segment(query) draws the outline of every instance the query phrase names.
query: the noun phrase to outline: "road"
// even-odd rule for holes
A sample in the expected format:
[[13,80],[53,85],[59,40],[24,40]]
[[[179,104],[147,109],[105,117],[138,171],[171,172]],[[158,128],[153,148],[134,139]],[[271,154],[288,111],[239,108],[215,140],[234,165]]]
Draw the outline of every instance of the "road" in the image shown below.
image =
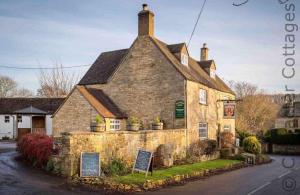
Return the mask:
[[177,195],[197,195],[201,194],[212,195],[270,195],[268,194],[277,195],[285,195],[300,194],[300,156],[279,156],[272,156],[273,162],[268,164],[245,168],[219,175],[214,176],[204,179],[187,183],[187,185],[171,187],[152,192],[138,193],[145,195],[162,195],[166,194]]
[[22,194],[30,195],[57,195],[64,194],[62,195],[79,194],[105,194],[98,191],[93,191],[86,189],[80,188],[76,188],[70,189],[65,185],[65,179],[51,175],[47,174],[43,171],[39,170],[26,166],[19,162],[14,160],[15,156],[17,156],[17,152],[15,150],[15,143],[7,142],[0,142],[0,195],[24,195]]
[[[270,194],[275,195],[296,194],[300,195],[300,156],[272,156],[273,162],[269,164],[245,168],[199,180],[188,183],[182,186],[173,186],[153,192],[136,193],[143,195],[161,195],[165,194],[178,195],[186,194],[185,195],[203,194],[208,195],[255,195]],[[88,189],[78,188],[69,189],[64,185],[65,181],[64,179],[51,175],[46,174],[45,172],[28,167],[14,160],[14,158],[17,154],[15,151],[15,143],[6,143],[0,142],[0,194],[3,195],[36,194],[46,194],[64,195],[75,194],[104,194],[103,191],[89,191]],[[294,159],[294,163],[292,163],[292,159]],[[285,159],[284,163],[281,162]]]

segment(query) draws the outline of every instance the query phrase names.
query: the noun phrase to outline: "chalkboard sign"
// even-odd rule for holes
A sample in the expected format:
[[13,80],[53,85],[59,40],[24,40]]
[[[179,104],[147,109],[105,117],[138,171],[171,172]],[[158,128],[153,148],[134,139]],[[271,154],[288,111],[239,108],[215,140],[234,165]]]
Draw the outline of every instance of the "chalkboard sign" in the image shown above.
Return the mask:
[[136,171],[145,172],[147,176],[149,170],[150,168],[152,173],[152,167],[149,165],[152,165],[153,161],[153,156],[152,152],[147,151],[139,149],[137,153],[136,159],[134,165],[133,170],[132,172],[136,170]]
[[80,172],[80,176],[83,177],[99,177],[101,173],[100,164],[100,155],[99,153],[83,152],[81,154]]
[[182,100],[178,100],[180,101],[176,101],[175,106],[175,118],[184,118],[184,101]]

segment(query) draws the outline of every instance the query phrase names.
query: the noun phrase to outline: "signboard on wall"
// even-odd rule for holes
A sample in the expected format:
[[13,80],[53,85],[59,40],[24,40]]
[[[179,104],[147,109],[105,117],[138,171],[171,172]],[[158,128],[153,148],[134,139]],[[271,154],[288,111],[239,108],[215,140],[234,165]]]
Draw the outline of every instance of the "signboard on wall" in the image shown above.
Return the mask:
[[175,118],[184,118],[185,114],[184,111],[185,113],[184,108],[184,101],[182,100],[178,100],[180,101],[176,101],[175,106]]
[[83,152],[81,153],[80,170],[80,176],[83,177],[99,177],[101,173],[100,162],[100,155],[99,153],[87,152]]
[[235,118],[235,114],[236,110],[235,111],[236,105],[235,103],[225,103],[224,101],[224,118],[233,119]]
[[145,172],[147,177],[148,171],[150,171],[152,172],[153,160],[153,156],[152,152],[147,151],[145,150],[139,149],[137,153],[136,159],[134,165],[132,172],[135,171]]

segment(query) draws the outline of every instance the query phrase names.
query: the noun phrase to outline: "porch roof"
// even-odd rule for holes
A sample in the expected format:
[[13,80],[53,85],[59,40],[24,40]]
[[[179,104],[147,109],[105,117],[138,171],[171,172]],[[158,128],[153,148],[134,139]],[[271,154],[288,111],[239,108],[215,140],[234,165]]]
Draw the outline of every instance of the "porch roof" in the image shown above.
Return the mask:
[[33,115],[34,114],[40,115],[44,115],[48,114],[46,112],[32,106],[29,106],[29,107],[15,111],[14,113],[19,114],[29,114]]

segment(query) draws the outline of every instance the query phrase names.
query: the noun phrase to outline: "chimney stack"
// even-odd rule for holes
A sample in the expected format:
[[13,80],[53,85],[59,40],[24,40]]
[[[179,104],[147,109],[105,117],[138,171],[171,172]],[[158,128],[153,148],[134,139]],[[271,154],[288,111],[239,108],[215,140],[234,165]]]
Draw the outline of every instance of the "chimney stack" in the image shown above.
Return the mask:
[[209,48],[208,50],[207,45],[208,44],[204,43],[202,48],[201,49],[201,56],[200,61],[207,61],[208,59],[208,52]]
[[142,6],[143,8],[138,14],[138,36],[142,36],[146,35],[150,36],[154,36],[154,13],[151,11],[149,9],[147,4],[143,4]]

